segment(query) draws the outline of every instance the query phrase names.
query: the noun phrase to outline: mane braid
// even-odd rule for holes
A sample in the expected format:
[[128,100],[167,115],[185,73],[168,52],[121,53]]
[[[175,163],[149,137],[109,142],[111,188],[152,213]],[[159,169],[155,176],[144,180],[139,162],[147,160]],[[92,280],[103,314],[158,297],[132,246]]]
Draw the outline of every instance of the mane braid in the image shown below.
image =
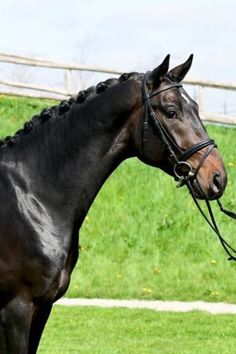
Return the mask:
[[40,114],[33,116],[30,121],[25,122],[23,128],[19,129],[13,136],[8,136],[4,139],[0,141],[0,149],[13,146],[17,143],[18,137],[30,133],[35,127],[43,124],[53,117],[57,118],[63,115],[69,111],[72,104],[81,104],[85,102],[89,98],[94,97],[99,94],[100,94],[112,86],[113,86],[128,80],[130,78],[139,75],[137,72],[133,72],[129,73],[124,73],[118,78],[111,78],[97,84],[97,86],[92,86],[85,90],[81,90],[77,95],[66,100],[61,101],[58,105],[43,109]]

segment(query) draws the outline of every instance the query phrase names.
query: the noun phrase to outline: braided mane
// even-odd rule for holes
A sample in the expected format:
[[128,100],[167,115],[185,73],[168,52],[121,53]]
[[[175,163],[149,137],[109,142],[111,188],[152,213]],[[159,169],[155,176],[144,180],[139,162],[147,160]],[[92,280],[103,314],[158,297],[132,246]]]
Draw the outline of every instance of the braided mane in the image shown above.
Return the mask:
[[40,114],[33,116],[30,121],[25,122],[23,127],[16,132],[13,136],[8,136],[1,140],[0,141],[0,149],[13,146],[17,143],[18,137],[30,133],[35,127],[43,124],[53,117],[57,118],[63,115],[69,111],[72,105],[77,104],[82,104],[89,99],[94,97],[99,94],[100,94],[112,86],[128,80],[130,78],[139,74],[135,72],[129,73],[123,73],[118,79],[114,78],[111,78],[97,84],[97,86],[92,86],[85,90],[80,91],[78,94],[66,100],[60,101],[59,105],[53,106],[49,108],[43,109]]

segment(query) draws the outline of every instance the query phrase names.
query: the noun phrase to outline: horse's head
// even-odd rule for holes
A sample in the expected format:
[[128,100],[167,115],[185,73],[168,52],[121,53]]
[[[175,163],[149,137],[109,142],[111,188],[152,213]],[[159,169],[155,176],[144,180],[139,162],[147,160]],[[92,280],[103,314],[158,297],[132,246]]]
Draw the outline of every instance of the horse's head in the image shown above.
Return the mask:
[[160,66],[145,75],[142,82],[142,108],[139,123],[136,127],[134,139],[139,158],[146,163],[160,168],[177,179],[190,183],[196,197],[210,200],[219,198],[222,195],[226,185],[227,177],[222,159],[213,140],[210,139],[199,117],[199,112],[197,103],[187,94],[180,83],[188,72],[191,66],[193,56],[191,55],[185,63],[176,67],[168,72],[169,64],[169,54]]

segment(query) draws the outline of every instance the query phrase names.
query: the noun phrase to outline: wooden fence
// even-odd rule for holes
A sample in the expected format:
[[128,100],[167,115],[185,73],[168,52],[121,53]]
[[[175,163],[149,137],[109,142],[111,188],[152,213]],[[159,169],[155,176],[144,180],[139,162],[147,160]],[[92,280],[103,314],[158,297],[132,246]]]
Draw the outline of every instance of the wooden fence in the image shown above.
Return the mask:
[[[58,99],[65,99],[74,94],[73,89],[74,85],[73,80],[73,72],[81,72],[82,71],[118,75],[122,74],[122,71],[108,68],[79,64],[71,64],[59,63],[37,58],[32,58],[15,55],[0,53],[0,62],[10,64],[25,66],[45,68],[55,70],[62,70],[64,73],[64,89],[59,89],[59,88],[36,85],[27,83],[5,80],[0,78],[0,87],[4,87],[4,90],[0,88],[0,92],[16,95],[35,97],[53,98]],[[205,89],[208,88],[233,91],[236,91],[236,84],[224,83],[202,80],[195,80],[187,79],[183,82],[187,85],[192,85],[195,89],[196,95],[195,99],[198,101],[201,118],[205,120],[226,124],[236,124],[236,116],[217,114],[216,113],[212,114],[205,111]]]

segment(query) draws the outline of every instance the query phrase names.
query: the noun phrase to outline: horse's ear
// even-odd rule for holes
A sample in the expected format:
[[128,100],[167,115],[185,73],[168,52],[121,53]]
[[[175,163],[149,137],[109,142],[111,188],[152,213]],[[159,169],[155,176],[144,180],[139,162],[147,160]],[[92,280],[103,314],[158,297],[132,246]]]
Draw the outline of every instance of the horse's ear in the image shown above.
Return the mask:
[[189,70],[191,66],[193,58],[193,54],[191,54],[189,58],[188,58],[186,62],[172,69],[169,73],[172,74],[177,82],[181,82],[182,81]]
[[152,71],[150,76],[152,80],[153,84],[153,89],[158,88],[165,75],[167,74],[169,67],[169,65],[170,55],[168,54],[160,65]]

